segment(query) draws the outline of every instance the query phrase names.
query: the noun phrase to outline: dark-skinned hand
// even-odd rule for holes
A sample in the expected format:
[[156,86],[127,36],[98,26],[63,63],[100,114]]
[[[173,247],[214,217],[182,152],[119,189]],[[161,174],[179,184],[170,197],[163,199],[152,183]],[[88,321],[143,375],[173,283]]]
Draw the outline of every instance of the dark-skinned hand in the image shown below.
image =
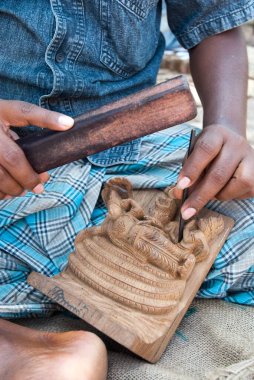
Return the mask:
[[190,195],[183,205],[181,211],[184,220],[189,219],[205,206],[211,199],[217,199],[222,201],[249,198],[254,196],[254,178],[253,174],[254,164],[254,151],[248,143],[246,139],[223,125],[215,125],[206,126],[196,141],[193,151],[185,163],[180,173],[175,191],[176,198],[181,198],[183,189],[190,188]]
[[15,142],[17,135],[10,130],[10,127],[22,127],[32,125],[53,130],[61,131],[66,130],[73,126],[74,120],[69,117],[59,113],[47,110],[32,104],[20,101],[0,100],[0,199],[7,199],[11,197],[23,195],[27,190],[31,190],[35,193],[42,193],[44,189],[43,183],[47,181],[49,177],[47,173],[36,173],[27,160],[23,152]]

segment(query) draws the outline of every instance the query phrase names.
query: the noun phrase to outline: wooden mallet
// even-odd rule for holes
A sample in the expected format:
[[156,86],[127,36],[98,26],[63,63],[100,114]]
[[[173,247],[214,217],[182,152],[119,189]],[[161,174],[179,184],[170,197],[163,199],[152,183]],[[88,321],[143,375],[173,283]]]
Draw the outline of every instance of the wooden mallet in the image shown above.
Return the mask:
[[120,100],[79,116],[75,120],[74,127],[67,131],[61,132],[57,132],[47,131],[44,135],[39,137],[30,136],[17,140],[17,142],[24,152],[28,160],[36,172],[40,173],[48,170],[108,149],[121,144],[138,138],[188,121],[192,119],[196,116],[196,108],[195,103],[186,80],[182,75],[165,82],[126,97]]

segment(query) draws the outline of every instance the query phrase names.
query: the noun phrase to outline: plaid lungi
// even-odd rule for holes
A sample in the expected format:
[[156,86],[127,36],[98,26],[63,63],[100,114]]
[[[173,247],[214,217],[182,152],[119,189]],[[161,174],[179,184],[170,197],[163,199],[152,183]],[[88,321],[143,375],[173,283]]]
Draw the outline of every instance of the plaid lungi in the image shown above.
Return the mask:
[[[35,271],[51,276],[58,274],[66,265],[68,256],[73,250],[75,237],[80,230],[102,222],[106,214],[106,209],[100,197],[100,192],[104,182],[116,176],[126,176],[132,183],[135,188],[162,188],[175,183],[189,142],[190,128],[186,125],[182,125],[142,138],[140,155],[138,162],[114,165],[107,167],[95,165],[86,159],[77,161],[51,171],[51,177],[45,187],[45,192],[40,195],[29,193],[23,197],[0,201],[0,316],[5,318],[24,317],[35,315],[46,315],[59,308],[45,296],[29,285],[26,280],[29,273]],[[213,201],[209,203],[209,208],[229,216],[235,219],[235,225],[200,290],[197,296],[208,298],[219,298],[241,304],[254,305],[254,199],[223,202]]]

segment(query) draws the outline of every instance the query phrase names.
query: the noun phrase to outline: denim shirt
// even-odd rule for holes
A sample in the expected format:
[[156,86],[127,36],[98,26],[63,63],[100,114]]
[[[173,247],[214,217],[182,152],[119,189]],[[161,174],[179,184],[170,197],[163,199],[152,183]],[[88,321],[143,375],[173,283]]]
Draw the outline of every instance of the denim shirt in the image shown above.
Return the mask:
[[[48,109],[74,116],[93,109],[154,84],[156,79],[164,49],[164,40],[160,32],[161,0],[18,0],[0,0],[0,98],[23,100],[36,104]],[[169,26],[184,47],[191,48],[207,37],[239,25],[254,17],[254,1],[244,0],[237,1],[227,0],[193,0],[187,1],[167,0]],[[140,141],[136,140],[92,156],[89,160],[99,165],[111,165],[121,162],[133,162],[138,159]],[[41,129],[31,127],[25,130],[41,133]]]

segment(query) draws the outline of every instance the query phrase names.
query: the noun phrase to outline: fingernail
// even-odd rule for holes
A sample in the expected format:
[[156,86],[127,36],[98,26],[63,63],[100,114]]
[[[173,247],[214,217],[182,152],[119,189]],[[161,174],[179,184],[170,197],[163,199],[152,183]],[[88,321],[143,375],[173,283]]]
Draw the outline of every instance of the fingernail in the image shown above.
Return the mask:
[[25,196],[27,193],[27,191],[23,191],[20,195],[21,196]]
[[196,213],[197,212],[196,209],[192,208],[188,208],[182,212],[182,218],[185,220],[187,220],[194,216]]
[[61,126],[65,128],[69,128],[73,126],[74,122],[73,118],[70,117],[65,115],[61,115],[60,117],[59,115],[58,122]]
[[46,172],[39,174],[39,175],[40,180],[43,184],[46,183],[49,179],[50,178],[48,173]]
[[177,189],[183,190],[188,187],[191,181],[190,178],[186,177],[183,177],[177,184],[177,186],[176,184]]
[[36,194],[40,194],[43,193],[44,190],[44,186],[42,184],[38,184],[35,188],[34,187],[32,191]]
[[7,199],[12,199],[12,196],[8,195],[7,195],[2,199],[9,200]]

